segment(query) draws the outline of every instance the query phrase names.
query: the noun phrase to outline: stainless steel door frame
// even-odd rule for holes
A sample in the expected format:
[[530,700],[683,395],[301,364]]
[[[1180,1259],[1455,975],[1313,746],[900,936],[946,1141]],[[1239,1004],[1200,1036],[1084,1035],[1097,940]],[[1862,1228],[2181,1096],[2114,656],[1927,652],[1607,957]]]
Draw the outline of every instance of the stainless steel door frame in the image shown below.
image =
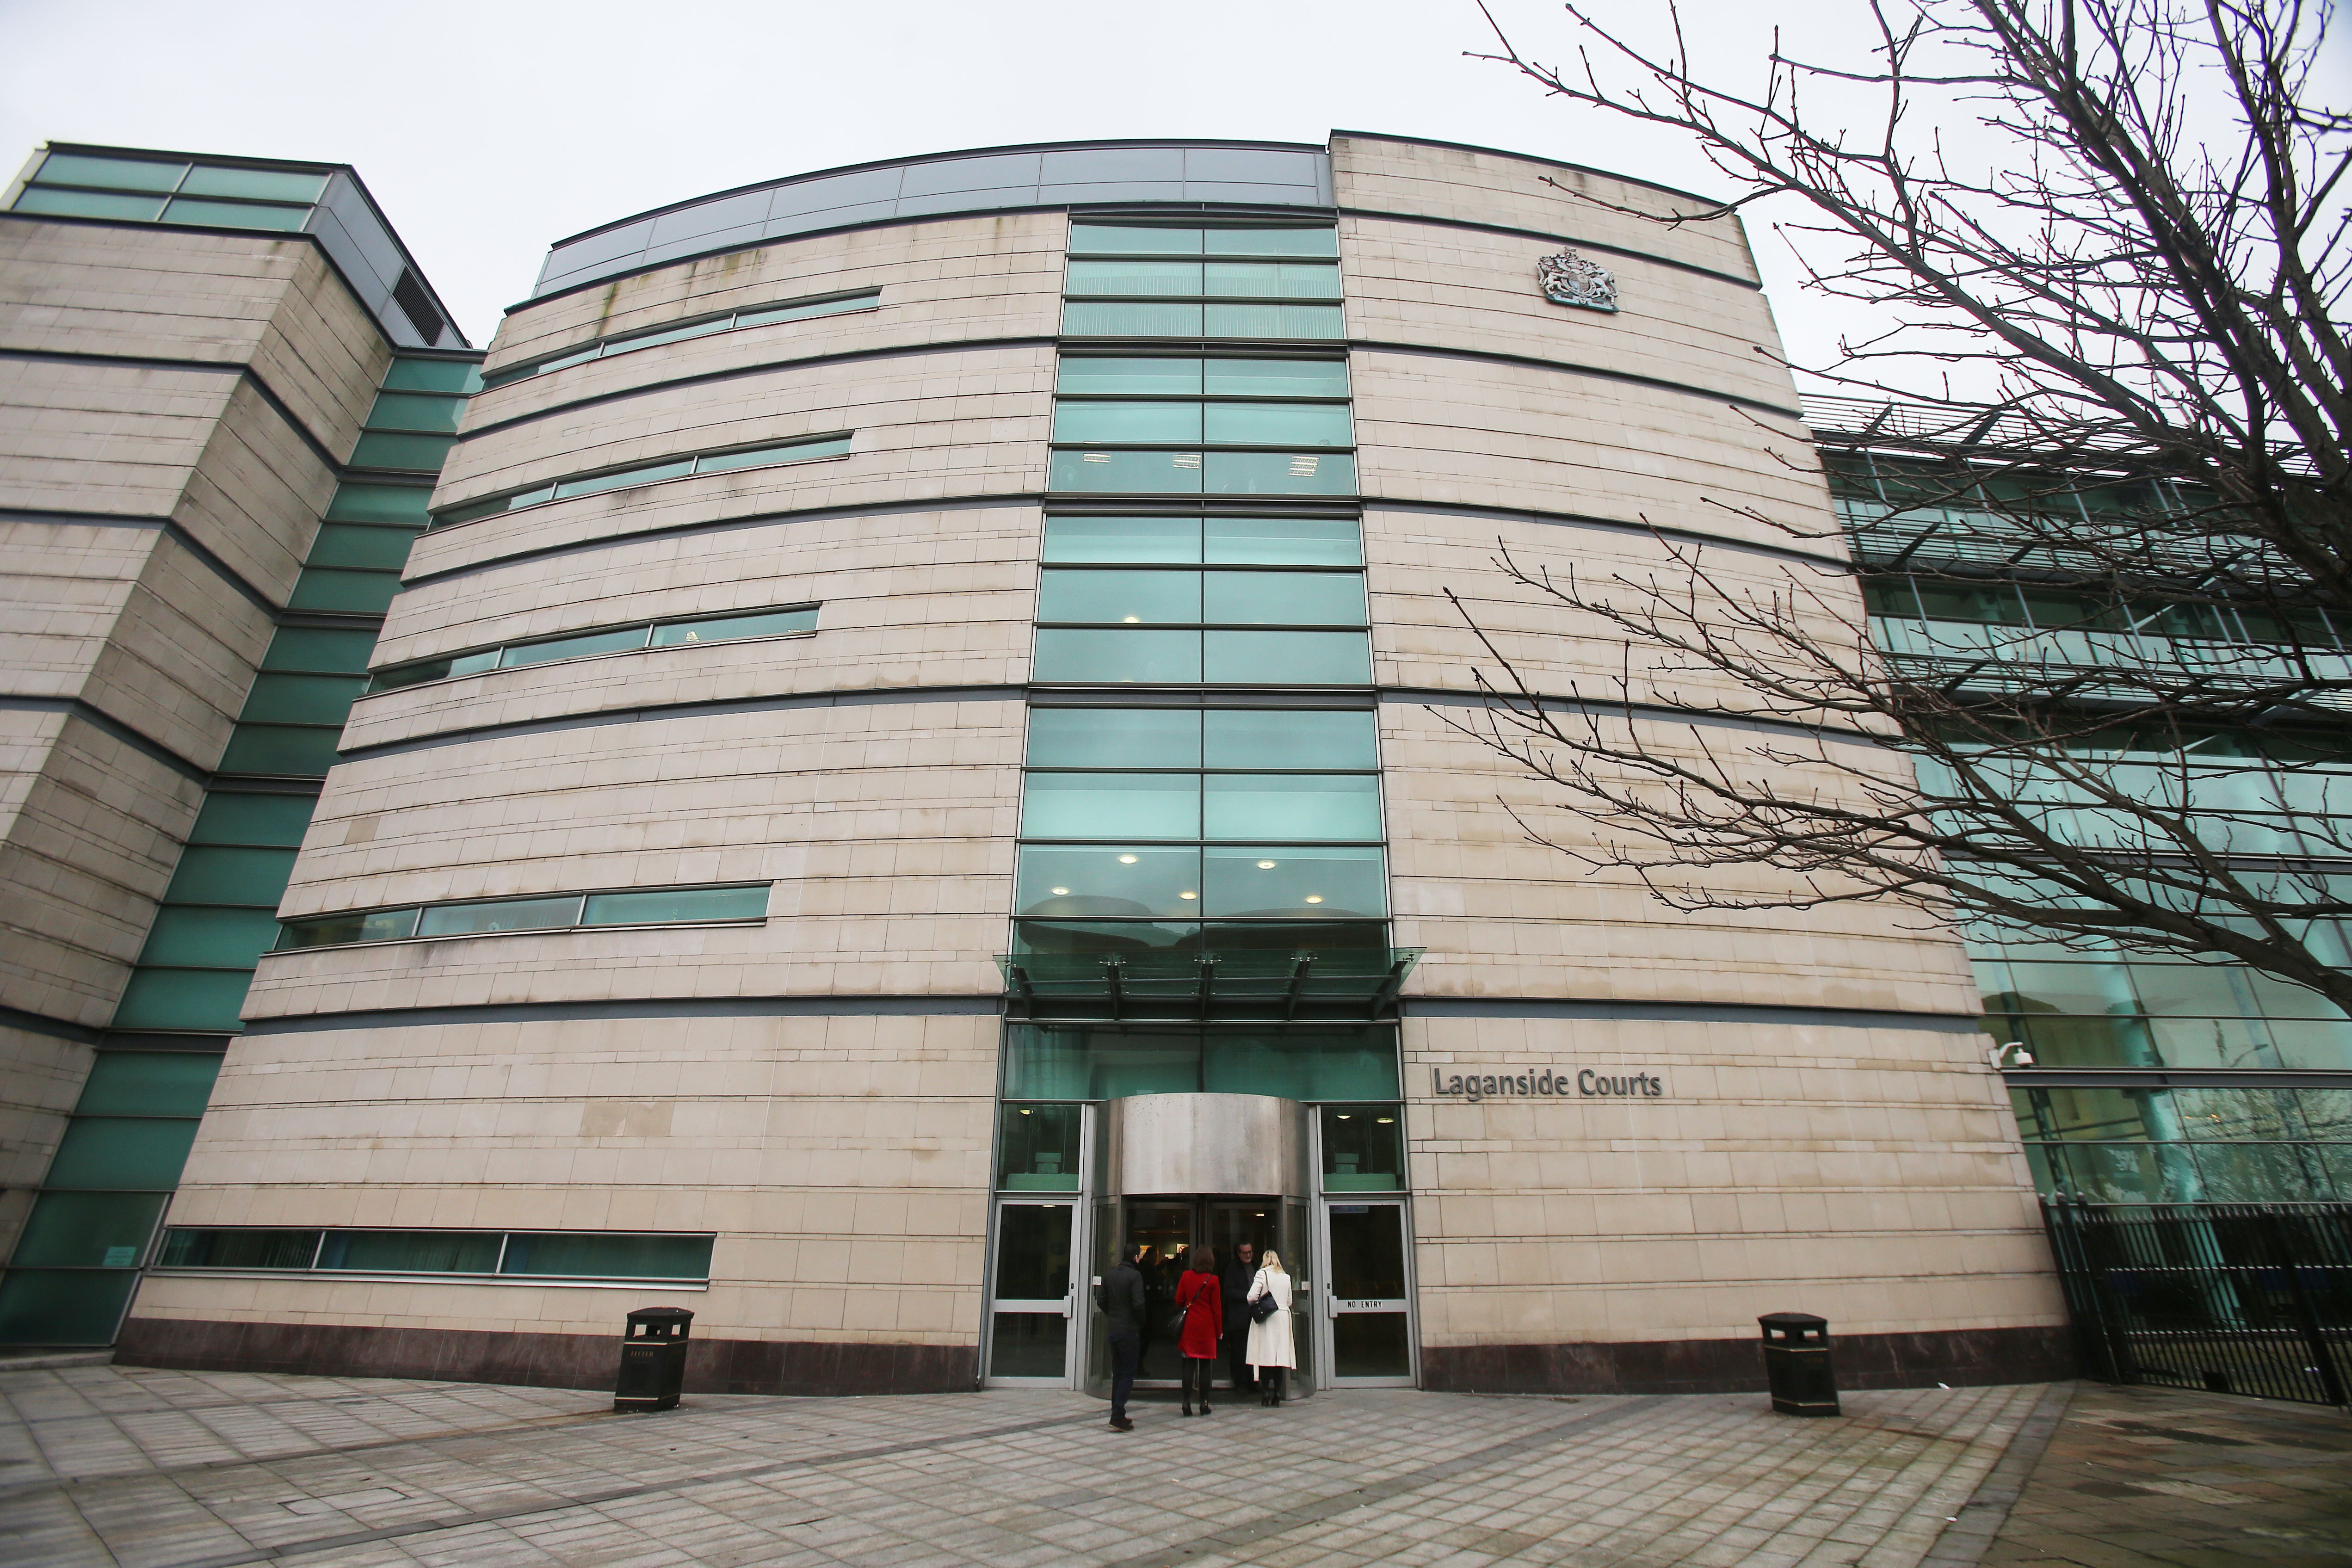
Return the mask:
[[[1315,1207],[1316,1258],[1313,1326],[1320,1384],[1329,1387],[1411,1387],[1418,1385],[1417,1285],[1414,1275],[1412,1235],[1406,1194],[1351,1194],[1318,1196]],[[1403,1289],[1402,1297],[1353,1298],[1341,1294],[1345,1285],[1334,1265],[1330,1222],[1333,1214],[1365,1214],[1392,1210],[1398,1232]],[[1352,1316],[1401,1318],[1403,1331],[1404,1365],[1402,1373],[1345,1375],[1342,1372],[1338,1342],[1339,1319]]]
[[[1077,1388],[1083,1385],[1094,1319],[1089,1286],[1093,1148],[1097,1131],[1096,1106],[1082,1108],[1078,1189],[1066,1193],[994,1194],[989,1215],[982,1321],[982,1383],[985,1386]],[[1007,1210],[1058,1207],[1068,1210],[1064,1290],[1059,1298],[998,1297]],[[1002,1373],[998,1370],[997,1315],[1061,1318],[1064,1322],[1061,1369],[1056,1374]]]

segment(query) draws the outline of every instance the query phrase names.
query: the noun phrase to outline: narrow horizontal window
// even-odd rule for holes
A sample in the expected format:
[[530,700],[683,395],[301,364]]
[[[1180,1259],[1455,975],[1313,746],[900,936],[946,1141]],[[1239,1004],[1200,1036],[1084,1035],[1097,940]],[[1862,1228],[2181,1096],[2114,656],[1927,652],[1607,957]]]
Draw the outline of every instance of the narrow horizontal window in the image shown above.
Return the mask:
[[352,943],[621,925],[697,924],[764,920],[771,883],[757,883],[545,895],[516,899],[483,900],[335,914],[282,922],[275,950],[282,952]]
[[385,668],[374,672],[367,689],[371,694],[501,668],[509,668],[621,652],[814,634],[820,607],[809,605],[646,624],[501,646]]
[[788,464],[848,455],[854,433],[843,433],[767,446],[688,456],[657,463],[572,477],[530,489],[470,503],[435,514],[430,527],[445,527],[558,500],[659,482],[695,475]]
[[1375,713],[1368,710],[1042,707],[1030,710],[1025,763],[1032,768],[1222,769],[1347,771],[1378,768]]
[[156,1267],[173,1269],[406,1276],[444,1275],[488,1279],[520,1276],[540,1280],[649,1280],[699,1284],[709,1279],[713,1236],[619,1232],[323,1229],[174,1226],[167,1230]]
[[1382,837],[1377,776],[1370,773],[1030,772],[1024,782],[1023,840],[1216,840],[1318,842],[1378,842]]
[[1329,226],[1265,226],[1202,227],[1147,225],[1072,224],[1069,250],[1073,256],[1204,256],[1338,258],[1336,228]]
[[873,289],[746,308],[670,326],[615,334],[569,348],[559,353],[498,371],[485,379],[486,387],[499,387],[592,361],[637,350],[731,331],[880,308],[880,289]]
[[1126,450],[1105,447],[1055,450],[1049,463],[1049,491],[1085,494],[1186,495],[1190,494],[1351,496],[1357,492],[1358,477],[1351,452]]
[[301,232],[311,211],[308,206],[292,206],[181,197],[169,202],[163,216],[164,222],[204,226],[268,229],[289,232]]
[[1345,336],[1341,308],[1337,305],[1299,305],[1267,303],[1201,303],[1073,299],[1064,306],[1063,334],[1069,337],[1198,338],[1334,341]]
[[1369,635],[1363,631],[1262,630],[1041,627],[1037,632],[1032,675],[1040,682],[1081,685],[1195,685],[1202,682],[1242,685],[1361,686],[1371,682]]
[[1218,517],[1149,516],[1090,516],[1056,513],[1048,517],[1043,558],[1048,563],[1152,563],[1360,566],[1362,562],[1360,522],[1354,516]]

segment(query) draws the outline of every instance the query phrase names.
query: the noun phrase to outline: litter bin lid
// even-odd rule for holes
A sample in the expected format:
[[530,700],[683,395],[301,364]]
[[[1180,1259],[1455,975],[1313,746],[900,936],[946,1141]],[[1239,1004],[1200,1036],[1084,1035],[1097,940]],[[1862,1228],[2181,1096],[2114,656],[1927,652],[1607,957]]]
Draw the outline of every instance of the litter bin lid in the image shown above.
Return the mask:
[[634,1310],[627,1313],[626,1320],[630,1325],[646,1324],[676,1324],[681,1327],[691,1322],[694,1314],[690,1310],[670,1307],[654,1307]]
[[1791,1312],[1775,1312],[1759,1316],[1759,1324],[1769,1330],[1826,1329],[1828,1320],[1810,1314]]

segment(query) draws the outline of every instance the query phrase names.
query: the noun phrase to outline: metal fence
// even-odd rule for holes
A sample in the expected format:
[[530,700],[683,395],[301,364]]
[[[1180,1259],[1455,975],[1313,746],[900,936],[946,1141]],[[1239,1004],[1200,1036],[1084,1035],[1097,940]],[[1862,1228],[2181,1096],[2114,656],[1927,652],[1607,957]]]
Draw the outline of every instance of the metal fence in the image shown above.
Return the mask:
[[2352,1385],[2352,1204],[2228,1205],[2100,1205],[2045,1199],[2042,1209],[2087,1373],[2106,1382],[2139,1383],[2342,1406]]

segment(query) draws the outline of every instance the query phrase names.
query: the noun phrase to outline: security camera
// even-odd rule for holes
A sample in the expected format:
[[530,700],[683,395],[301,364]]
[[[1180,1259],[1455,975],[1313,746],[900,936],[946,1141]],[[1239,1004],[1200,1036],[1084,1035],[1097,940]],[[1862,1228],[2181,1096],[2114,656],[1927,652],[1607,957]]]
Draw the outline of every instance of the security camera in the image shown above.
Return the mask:
[[2000,1070],[2004,1067],[2030,1067],[2034,1065],[2034,1058],[2023,1042],[2012,1041],[1994,1046],[1988,1050],[1988,1060],[1993,1069]]

